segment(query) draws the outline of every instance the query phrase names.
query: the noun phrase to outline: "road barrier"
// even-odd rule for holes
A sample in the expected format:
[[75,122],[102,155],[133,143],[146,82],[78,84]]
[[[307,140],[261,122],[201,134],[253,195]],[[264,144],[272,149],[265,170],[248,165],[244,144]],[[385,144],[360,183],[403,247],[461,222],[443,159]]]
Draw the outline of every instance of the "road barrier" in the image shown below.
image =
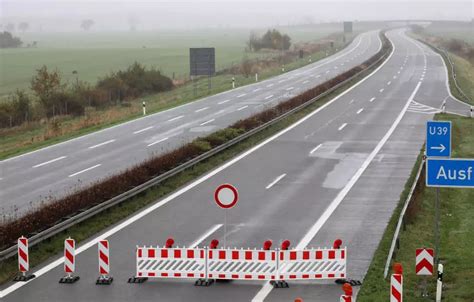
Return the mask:
[[79,280],[81,278],[78,276],[74,276],[75,268],[75,240],[71,238],[67,238],[64,242],[64,271],[66,275],[59,280],[59,283],[73,283]]
[[199,278],[195,285],[209,286],[215,280],[269,280],[276,287],[288,287],[286,280],[309,280],[340,279],[346,277],[346,270],[347,252],[346,248],[334,249],[326,249],[284,250],[278,249],[270,250],[268,244],[265,249],[235,249],[225,248],[214,249],[207,247],[202,248],[136,247],[136,275],[129,279],[128,283],[141,283],[150,278]]
[[403,278],[402,271],[403,273],[402,267],[400,263],[395,263],[394,266],[394,274],[391,275],[390,290],[390,302],[402,302],[403,300]]
[[98,243],[98,252],[99,272],[99,276],[96,282],[97,285],[110,285],[113,281],[113,277],[110,276],[110,265],[109,250],[110,248],[108,240],[100,240]]
[[356,300],[353,300],[353,291],[352,287],[349,283],[345,283],[342,287],[342,289],[344,292],[344,293],[340,298],[340,302],[352,302]]
[[27,281],[35,277],[35,275],[29,274],[28,275],[29,267],[29,241],[26,237],[22,236],[23,237],[18,238],[17,245],[18,263],[19,275],[17,275],[14,279],[14,281]]

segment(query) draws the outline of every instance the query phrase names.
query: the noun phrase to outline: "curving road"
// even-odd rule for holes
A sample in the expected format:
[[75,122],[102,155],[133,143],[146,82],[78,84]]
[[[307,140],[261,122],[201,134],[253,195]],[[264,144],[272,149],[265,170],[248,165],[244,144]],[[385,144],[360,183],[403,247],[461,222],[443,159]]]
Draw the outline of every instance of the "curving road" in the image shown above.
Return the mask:
[[158,154],[175,148],[197,137],[206,135],[290,98],[361,63],[377,52],[381,45],[377,30],[358,35],[351,44],[339,53],[320,61],[270,79],[205,98],[194,102],[87,135],[0,162],[0,207],[3,213],[11,214],[16,210],[23,211],[45,198],[62,196],[78,187],[85,186],[97,180],[116,173],[144,160],[152,154]]

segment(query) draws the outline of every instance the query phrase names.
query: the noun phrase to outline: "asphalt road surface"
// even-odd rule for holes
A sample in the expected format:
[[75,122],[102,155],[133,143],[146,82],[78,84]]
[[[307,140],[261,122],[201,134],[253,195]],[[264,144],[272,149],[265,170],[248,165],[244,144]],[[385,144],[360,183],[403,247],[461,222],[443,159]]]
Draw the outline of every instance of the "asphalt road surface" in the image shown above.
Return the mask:
[[[134,274],[134,253],[136,245],[163,245],[167,237],[174,236],[177,246],[208,245],[211,239],[216,238],[222,242],[224,213],[213,201],[213,191],[219,184],[229,182],[239,188],[240,200],[236,207],[228,211],[227,244],[233,247],[261,247],[264,240],[272,239],[275,245],[288,238],[296,248],[328,246],[337,238],[341,238],[348,249],[348,277],[362,280],[424,141],[425,123],[449,96],[446,84],[446,70],[441,58],[427,47],[407,37],[402,28],[387,33],[394,46],[393,52],[387,61],[363,81],[293,125],[176,192],[158,201],[147,209],[107,230],[98,237],[84,243],[77,251],[76,268],[81,280],[72,285],[59,284],[57,280],[64,275],[61,258],[40,268],[37,278],[27,283],[6,284],[1,292],[4,301],[291,301],[299,295],[307,301],[338,301],[341,292],[340,287],[331,282],[290,282],[289,289],[274,289],[262,282],[240,282],[220,283],[207,287],[195,287],[192,280],[150,280],[142,284],[127,284],[126,280]],[[111,286],[96,286],[97,270],[97,239],[107,237],[111,246],[111,271],[115,280]],[[467,106],[453,100],[457,110],[463,111]]]
[[337,54],[320,61],[270,79],[205,98],[176,108],[155,114],[58,144],[0,162],[1,212],[9,214],[16,210],[23,211],[41,200],[51,197],[61,196],[79,187],[84,186],[143,161],[153,154],[159,154],[173,149],[200,136],[204,136],[288,99],[337,75],[361,63],[376,53],[381,45],[377,30],[358,35],[351,44]]

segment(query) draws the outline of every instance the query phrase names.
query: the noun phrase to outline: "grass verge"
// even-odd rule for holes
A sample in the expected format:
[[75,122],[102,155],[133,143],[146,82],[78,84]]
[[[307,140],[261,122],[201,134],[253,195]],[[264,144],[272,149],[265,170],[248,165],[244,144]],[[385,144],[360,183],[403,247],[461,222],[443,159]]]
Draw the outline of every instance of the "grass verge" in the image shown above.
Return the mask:
[[[192,168],[185,171],[167,180],[156,187],[147,191],[133,199],[122,203],[103,212],[96,217],[93,217],[71,228],[66,232],[57,235],[35,246],[30,249],[30,266],[33,267],[45,261],[49,258],[61,252],[63,248],[63,242],[67,235],[75,238],[78,243],[122,220],[131,215],[140,209],[152,203],[198,177],[211,170],[237,155],[262,141],[268,137],[287,127],[324,104],[334,97],[353,85],[370,72],[376,67],[367,70],[357,77],[335,91],[321,99],[317,102],[290,116],[234,146],[231,147],[209,159],[198,164]],[[17,271],[17,263],[15,258],[11,258],[0,262],[0,283],[4,283],[12,279]]]
[[[441,211],[440,216],[441,235],[440,240],[440,258],[445,267],[444,280],[443,301],[471,301],[474,296],[474,288],[471,283],[474,278],[474,264],[471,260],[474,247],[474,238],[471,233],[474,228],[474,206],[472,202],[474,198],[474,190],[440,188]],[[396,262],[402,263],[404,270],[404,295],[405,301],[428,301],[421,297],[422,279],[415,275],[415,249],[421,247],[434,247],[434,207],[436,188],[425,188],[423,180],[419,190],[415,196],[407,212],[407,226],[400,236],[400,249],[396,256]],[[401,208],[420,162],[419,158],[401,196],[401,201],[390,221],[371,264],[358,297],[358,302],[387,300],[389,296],[389,280],[383,280],[383,270]],[[441,120],[450,120],[453,124],[453,157],[470,158],[474,157],[474,119],[445,114],[440,114],[435,117]],[[435,291],[436,277],[428,277],[429,300],[433,300]]]

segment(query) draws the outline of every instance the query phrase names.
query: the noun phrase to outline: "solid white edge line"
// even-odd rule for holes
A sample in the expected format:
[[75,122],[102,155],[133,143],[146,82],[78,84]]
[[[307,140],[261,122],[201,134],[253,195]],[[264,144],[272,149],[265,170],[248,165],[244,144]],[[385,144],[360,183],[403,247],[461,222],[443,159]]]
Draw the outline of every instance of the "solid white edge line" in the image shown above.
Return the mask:
[[80,171],[72,174],[67,177],[73,177],[75,176],[83,173],[98,167],[102,165],[100,164],[95,165],[93,166]]
[[105,142],[100,143],[96,145],[88,147],[88,149],[94,149],[101,146],[114,142],[115,142],[115,139],[110,139],[112,140],[109,140]]
[[222,224],[217,224],[215,225],[200,237],[189,246],[188,248],[194,248],[198,246],[201,243],[208,237],[216,231],[221,227],[224,225]]
[[57,158],[41,163],[36,165],[31,168],[37,168],[48,164],[51,163],[58,161],[67,157],[68,156],[62,156]]
[[274,185],[282,179],[288,174],[285,173],[281,175],[276,178],[275,180],[265,187],[267,190],[274,186]]
[[[266,298],[273,288],[273,286],[269,283],[271,282],[265,282],[261,289],[251,301],[254,302],[262,302]],[[392,51],[389,56],[379,67],[366,77],[359,82],[345,91],[340,95],[336,97],[336,99],[345,94],[364,82],[366,80],[372,76],[379,70],[389,61],[393,54],[395,50],[395,47],[393,43],[389,40],[392,45]],[[410,103],[409,101],[408,104]]]
[[160,143],[169,139],[169,137],[168,137],[161,139],[152,143],[148,144],[147,147],[153,146],[154,145]]
[[[205,175],[171,194],[167,197],[155,203],[131,217],[127,219],[100,235],[80,245],[76,250],[76,256],[95,245],[100,241],[109,237],[159,208],[165,205],[172,200],[190,190],[214,176],[267,144],[298,126],[318,113],[326,108],[345,95],[363,83],[371,77],[387,63],[394,53],[395,47],[391,41],[392,47],[392,51],[387,59],[371,73],[349,88],[309,114],[299,120],[293,124],[277,133],[259,144],[246,151]],[[61,257],[32,273],[37,277],[25,282],[18,282],[6,288],[0,292],[0,298],[4,297],[16,290],[36,280],[40,277],[64,262],[64,257]]]
[[323,144],[319,144],[319,145],[315,147],[315,148],[310,151],[310,154],[312,154],[319,149],[322,145]]
[[153,128],[153,126],[149,126],[149,127],[144,128],[140,130],[133,132],[134,134],[138,134],[145,131],[149,130]]

